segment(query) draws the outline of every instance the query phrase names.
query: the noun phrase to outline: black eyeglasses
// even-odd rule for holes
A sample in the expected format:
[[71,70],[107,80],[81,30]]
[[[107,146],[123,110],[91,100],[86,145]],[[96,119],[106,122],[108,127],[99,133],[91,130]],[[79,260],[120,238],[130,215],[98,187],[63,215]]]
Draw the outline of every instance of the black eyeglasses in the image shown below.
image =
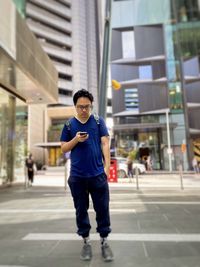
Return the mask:
[[88,104],[90,105],[77,105],[76,108],[81,110],[84,111],[82,110],[87,110],[92,109],[92,105]]

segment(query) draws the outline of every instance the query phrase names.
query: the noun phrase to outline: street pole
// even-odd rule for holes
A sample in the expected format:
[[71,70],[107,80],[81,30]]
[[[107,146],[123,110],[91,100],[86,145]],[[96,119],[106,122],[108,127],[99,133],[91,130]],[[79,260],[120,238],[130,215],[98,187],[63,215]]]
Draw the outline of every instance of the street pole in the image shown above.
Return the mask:
[[169,171],[172,172],[172,151],[171,147],[170,134],[169,119],[169,112],[170,111],[166,110],[166,119],[167,135],[167,139],[168,147],[167,151],[169,160]]
[[104,34],[103,47],[102,58],[102,62],[100,70],[99,87],[99,115],[103,117],[104,119],[106,118],[107,98],[107,78],[108,68],[110,43],[110,27],[111,21],[110,23],[111,17],[111,4],[112,0],[106,0],[105,14],[104,27]]

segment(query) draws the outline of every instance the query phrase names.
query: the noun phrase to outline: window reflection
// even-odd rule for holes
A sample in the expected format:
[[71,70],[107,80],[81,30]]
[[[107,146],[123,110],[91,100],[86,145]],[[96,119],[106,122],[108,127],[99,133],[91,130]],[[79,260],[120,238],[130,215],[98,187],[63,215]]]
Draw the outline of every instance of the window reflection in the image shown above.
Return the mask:
[[27,137],[27,108],[26,104],[21,101],[10,94],[0,87],[0,183],[10,183],[19,178],[24,179],[24,160],[26,151]]
[[177,83],[179,82],[175,83],[170,83],[169,86],[169,90],[170,104],[170,108],[172,111],[173,112],[177,113],[182,111],[183,108],[182,101],[181,87],[181,83]]
[[200,16],[199,17],[200,3],[198,0],[189,0],[191,1],[185,0],[175,0],[177,1],[171,0],[171,4],[173,8],[173,15],[177,18],[178,22],[182,22],[184,23],[190,21],[195,21],[199,20]]
[[187,10],[185,6],[181,6],[179,10],[179,21],[182,22],[187,22],[188,20]]
[[135,58],[135,44],[134,35],[134,31],[126,31],[122,32],[122,48],[123,58]]
[[7,139],[8,133],[7,117],[8,103],[8,95],[6,95],[3,91],[2,92],[0,87],[0,89],[0,174],[1,182],[5,181],[7,178],[7,164],[6,157],[7,145],[8,137]]
[[152,79],[153,77],[152,71],[152,67],[151,65],[147,65],[145,66],[139,66],[139,78],[142,79]]
[[180,46],[180,51],[182,56],[186,58],[186,57],[190,57],[199,54],[200,40],[200,22],[192,22],[194,23],[189,23],[182,25],[179,26],[178,31],[179,40]]
[[13,181],[14,177],[13,173],[14,169],[13,170],[14,160],[14,148],[15,130],[14,132],[15,124],[14,118],[15,108],[15,99],[12,95],[8,94],[2,89],[0,88],[1,95],[0,100],[1,98],[0,105],[0,115],[1,113],[0,120],[0,150],[1,154],[0,159],[0,172],[1,182],[6,183],[10,183]]
[[18,99],[16,101],[16,109],[15,120],[16,118],[15,134],[16,138],[15,139],[15,154],[14,173],[15,179],[19,180],[24,179],[24,166],[25,158],[27,155],[27,139],[28,133],[27,135],[28,125],[28,114],[27,105],[22,101]]

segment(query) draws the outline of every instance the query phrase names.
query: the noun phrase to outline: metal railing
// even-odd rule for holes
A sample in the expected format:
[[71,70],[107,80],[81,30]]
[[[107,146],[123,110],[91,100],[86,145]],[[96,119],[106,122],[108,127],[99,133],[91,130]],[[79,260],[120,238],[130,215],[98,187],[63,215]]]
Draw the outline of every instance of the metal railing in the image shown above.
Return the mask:
[[118,183],[126,184],[135,184],[135,186],[136,190],[140,190],[140,189],[149,187],[150,188],[167,188],[167,189],[171,188],[175,188],[183,190],[189,188],[199,188],[200,190],[200,172],[199,174],[192,171],[184,171],[182,165],[179,165],[178,170],[173,172],[169,172],[155,171],[151,172],[151,171],[144,174],[140,174],[139,170],[136,166],[135,170],[134,175],[133,177],[118,177]]

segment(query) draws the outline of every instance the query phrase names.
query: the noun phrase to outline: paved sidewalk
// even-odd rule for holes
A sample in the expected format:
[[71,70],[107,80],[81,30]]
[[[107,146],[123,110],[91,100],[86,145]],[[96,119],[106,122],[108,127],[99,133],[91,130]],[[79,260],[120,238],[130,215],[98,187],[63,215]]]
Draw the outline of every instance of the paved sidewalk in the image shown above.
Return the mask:
[[[167,173],[157,172],[158,173],[139,175],[138,182],[135,176],[133,179],[125,178],[119,178],[117,183],[110,183],[110,187],[129,187],[136,188],[144,190],[145,189],[150,189],[152,188],[160,190],[168,188],[171,189],[185,189],[183,190],[192,189],[200,189],[200,174],[184,173],[181,177],[178,172],[171,174]],[[67,186],[67,182],[65,178],[65,174],[64,169],[56,169],[52,169],[45,171],[38,171],[37,175],[35,175],[35,179],[34,184],[36,186],[52,186],[65,187]]]
[[[112,230],[109,240],[115,255],[114,262],[104,263],[101,257],[100,250],[99,237],[96,233],[95,215],[91,203],[89,211],[92,226],[91,235],[93,254],[92,261],[87,263],[80,261],[79,256],[82,245],[79,238],[76,234],[75,213],[69,189],[64,190],[63,174],[46,172],[46,174],[38,173],[33,186],[26,189],[21,185],[15,185],[9,188],[0,188],[0,267],[6,266],[33,267],[87,267],[99,267],[103,266],[128,267],[200,267],[200,189],[199,176],[191,176],[183,178],[188,185],[187,189],[181,190],[175,176],[152,177],[140,176],[140,189],[136,190],[136,183],[124,180],[123,183],[110,184],[111,197],[110,208],[111,212]],[[56,185],[52,186],[56,180]]]

